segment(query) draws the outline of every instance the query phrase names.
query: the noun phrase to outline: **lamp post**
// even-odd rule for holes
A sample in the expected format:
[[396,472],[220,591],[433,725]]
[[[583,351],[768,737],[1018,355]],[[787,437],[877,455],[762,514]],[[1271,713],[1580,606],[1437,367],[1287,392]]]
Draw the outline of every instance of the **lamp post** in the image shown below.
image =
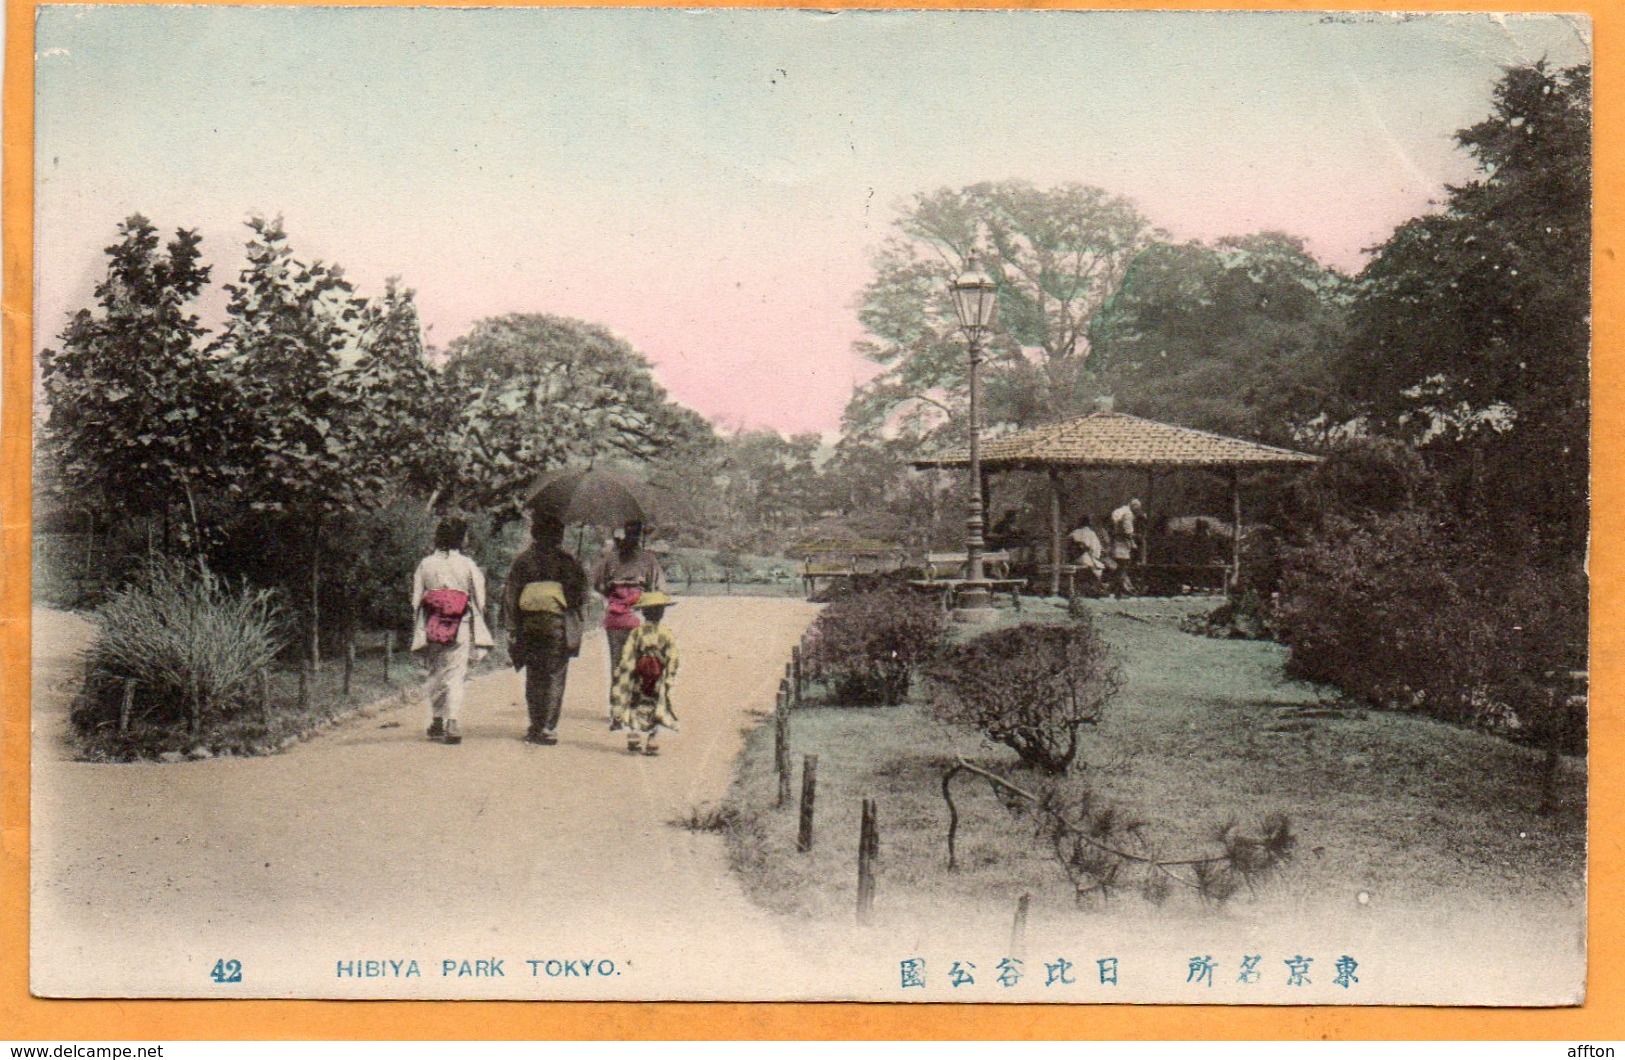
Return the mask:
[[970,482],[966,540],[967,564],[967,583],[960,595],[954,616],[957,621],[968,622],[988,621],[995,616],[983,568],[984,523],[979,444],[979,368],[982,358],[982,345],[996,315],[998,297],[996,285],[979,267],[974,250],[966,261],[966,270],[952,283],[950,290],[958,320],[967,340],[969,371],[969,428]]

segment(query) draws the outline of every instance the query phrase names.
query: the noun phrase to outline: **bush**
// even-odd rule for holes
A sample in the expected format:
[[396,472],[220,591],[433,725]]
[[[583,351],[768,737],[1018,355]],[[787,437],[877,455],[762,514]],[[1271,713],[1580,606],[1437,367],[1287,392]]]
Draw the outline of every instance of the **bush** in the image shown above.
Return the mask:
[[900,704],[907,695],[913,672],[939,650],[946,632],[946,616],[928,599],[906,589],[883,587],[843,597],[825,608],[812,628],[810,651],[813,667],[832,684],[835,701],[844,704]]
[[1525,566],[1524,551],[1478,543],[1427,513],[1413,510],[1356,520],[1329,520],[1325,534],[1309,545],[1289,551],[1275,619],[1291,651],[1287,668],[1291,675],[1327,682],[1379,706],[1418,709],[1441,719],[1525,736],[1545,726],[1554,674],[1584,668],[1586,583],[1583,573]]
[[[346,513],[325,529],[321,602],[327,641],[340,648],[347,620],[367,629],[410,630],[413,611],[409,601],[414,569],[431,546],[436,518],[419,503],[402,501],[379,510]],[[505,568],[492,569],[485,556],[474,556],[487,574],[488,581],[498,586]],[[471,526],[468,552],[487,538]],[[309,578],[308,571],[296,571],[294,586]],[[488,599],[499,598],[488,591]]]
[[1288,552],[1276,618],[1291,652],[1286,669],[1293,676],[1326,682],[1376,704],[1419,705],[1427,698],[1432,713],[1455,717],[1469,698],[1460,680],[1466,657],[1478,653],[1481,636],[1464,605],[1463,595],[1451,569],[1450,548],[1426,512],[1413,510],[1356,520],[1330,518],[1325,533],[1308,545]]
[[82,729],[118,718],[125,679],[138,681],[137,704],[144,716],[162,724],[232,711],[256,698],[260,672],[270,666],[284,642],[284,623],[269,591],[244,588],[233,592],[218,576],[175,559],[155,559],[125,588],[115,593],[98,611],[98,634],[88,653],[86,700],[75,720]]
[[1083,726],[1096,724],[1121,685],[1120,670],[1111,659],[1109,650],[1087,613],[1064,625],[1024,624],[986,633],[943,654],[927,671],[933,712],[945,721],[974,727],[992,740],[1012,748],[1024,762],[1051,773],[1066,773],[1077,759]]

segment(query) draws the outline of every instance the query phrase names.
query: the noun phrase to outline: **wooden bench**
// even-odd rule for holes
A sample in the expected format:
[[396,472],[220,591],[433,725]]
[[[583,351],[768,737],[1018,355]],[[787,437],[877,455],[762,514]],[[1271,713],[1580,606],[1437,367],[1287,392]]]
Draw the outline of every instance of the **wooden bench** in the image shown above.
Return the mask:
[[895,550],[861,546],[834,546],[825,548],[815,548],[806,551],[800,574],[809,597],[815,594],[821,581],[831,583],[866,576],[885,573],[898,569],[903,557]]
[[1020,589],[1025,586],[1026,580],[1021,578],[1005,579],[984,578],[980,583],[973,583],[966,579],[948,579],[911,580],[907,583],[914,588],[939,594],[941,605],[946,612],[954,609],[958,595],[973,584],[985,586],[992,595],[1007,593],[1015,610],[1021,611]]
[[[958,594],[971,584],[967,578],[969,558],[965,552],[927,552],[923,568],[927,578],[912,580],[908,583],[913,587],[926,591],[940,593],[943,610],[953,610]],[[982,553],[984,578],[981,583],[993,594],[1008,593],[1015,609],[1019,611],[1021,606],[1019,592],[1025,585],[1026,579],[1008,577],[1012,556],[1009,551],[992,551]]]
[[[927,578],[933,580],[964,579],[968,573],[969,555],[965,552],[927,552],[924,567]],[[1013,559],[1012,552],[1000,550],[982,552],[983,573],[985,577],[1003,579],[1008,577],[1008,571]]]

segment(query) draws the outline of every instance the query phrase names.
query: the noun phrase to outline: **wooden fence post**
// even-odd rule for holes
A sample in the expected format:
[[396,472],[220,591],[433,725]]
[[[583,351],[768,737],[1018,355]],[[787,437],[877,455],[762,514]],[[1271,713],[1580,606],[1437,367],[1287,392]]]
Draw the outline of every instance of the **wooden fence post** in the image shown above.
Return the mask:
[[202,723],[202,695],[199,676],[195,673],[190,678],[190,730],[193,735],[201,735]]
[[803,763],[797,850],[803,853],[811,851],[813,844],[814,807],[816,795],[817,755],[805,755]]
[[260,708],[262,723],[269,729],[271,722],[270,689],[270,673],[269,668],[262,668],[259,674]]
[[1030,903],[1031,894],[1024,893],[1018,900],[1016,911],[1013,923],[1010,950],[1009,956],[1020,958],[1024,955],[1028,914]]
[[122,699],[119,718],[119,730],[121,734],[127,732],[133,708],[136,691],[137,681],[131,677],[124,681]]
[[388,630],[385,635],[384,656],[384,676],[386,684],[390,681],[392,674],[394,647],[395,638],[393,630]]
[[775,721],[775,763],[778,775],[778,792],[776,806],[782,807],[790,800],[791,776],[789,733],[789,715],[787,697],[782,687],[776,700]]
[[343,699],[348,700],[351,695],[351,685],[355,659],[355,634],[351,632],[346,635],[344,651],[341,694]]
[[860,924],[867,924],[871,917],[875,894],[874,863],[878,854],[878,828],[875,802],[873,798],[863,798],[862,803],[862,812],[859,847],[857,907],[857,919]]
[[803,663],[803,647],[800,643],[792,647],[791,664],[793,676],[793,684],[797,707],[801,704],[804,694]]

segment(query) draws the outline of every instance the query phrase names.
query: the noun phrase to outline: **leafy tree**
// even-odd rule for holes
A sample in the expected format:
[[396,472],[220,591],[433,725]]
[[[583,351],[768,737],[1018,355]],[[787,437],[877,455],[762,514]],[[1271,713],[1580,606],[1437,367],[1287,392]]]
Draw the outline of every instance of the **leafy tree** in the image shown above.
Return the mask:
[[378,495],[401,491],[420,497],[431,497],[455,472],[455,461],[446,447],[435,440],[446,436],[456,425],[456,405],[427,355],[413,289],[401,287],[399,278],[390,277],[382,299],[368,300],[361,309],[357,360],[346,369],[345,384],[355,402],[349,427],[358,442],[354,473],[366,477]]
[[359,436],[354,397],[341,383],[342,357],[354,347],[364,307],[339,268],[317,261],[307,264],[295,259],[281,221],[255,218],[248,223],[253,235],[247,244],[248,262],[237,283],[224,286],[229,296],[227,325],[217,344],[229,364],[245,422],[243,461],[248,473],[232,487],[258,511],[286,511],[309,517],[329,512],[361,499],[368,484],[334,471]]
[[245,472],[229,484],[232,493],[255,511],[286,516],[292,527],[305,530],[309,579],[310,659],[320,665],[320,578],[324,521],[349,509],[377,503],[380,479],[365,472],[365,422],[359,401],[341,367],[354,346],[365,307],[338,267],[316,262],[305,264],[294,257],[280,218],[271,222],[257,217],[248,222],[252,233],[239,283],[225,285],[229,297],[227,327],[216,344],[226,359],[239,407],[240,430],[236,458]]
[[1091,366],[1101,389],[1117,398],[1123,411],[1192,427],[1287,444],[1301,441],[1316,428],[1341,423],[1333,396],[1333,364],[1343,341],[1344,279],[1316,262],[1297,238],[1276,231],[1204,244],[1154,244],[1135,260],[1118,292],[1095,318],[1091,332]]
[[811,433],[786,437],[772,431],[760,430],[708,436],[689,443],[657,461],[649,477],[664,490],[663,523],[693,531],[692,541],[733,551],[775,551],[787,544],[786,531],[796,532],[820,517],[823,498],[823,477],[819,469],[821,438]]
[[1030,425],[1070,414],[1082,404],[1088,331],[1095,314],[1116,289],[1130,263],[1156,233],[1130,202],[1095,188],[1070,184],[1044,190],[1015,180],[919,194],[875,259],[876,276],[864,293],[859,316],[870,337],[858,343],[859,352],[887,369],[857,394],[847,412],[851,424],[871,427],[896,419],[914,434],[930,433],[960,415],[966,371],[965,348],[947,290],[974,248],[985,254],[982,263],[999,284],[1000,322],[987,350],[988,421]]
[[50,408],[42,440],[53,475],[63,491],[76,497],[117,498],[121,510],[130,514],[166,514],[177,505],[188,514],[192,548],[202,550],[197,495],[217,483],[224,469],[218,461],[230,400],[201,342],[206,333],[190,306],[209,280],[209,267],[200,263],[199,236],[184,228],[160,251],[157,231],[147,218],[136,213],[119,225],[119,242],[107,248],[108,272],[95,289],[96,306],[77,311],[61,334],[61,350],[45,349],[41,355],[42,387]]
[[1508,70],[1494,90],[1492,115],[1455,137],[1480,166],[1477,179],[1450,189],[1442,210],[1401,225],[1360,275],[1342,381],[1374,429],[1396,431],[1427,446],[1460,470],[1462,507],[1510,523],[1524,520],[1537,530],[1541,549],[1572,556],[1582,552],[1587,525],[1590,315],[1591,80],[1589,66],[1551,71],[1544,62]]
[[944,527],[962,541],[964,512],[960,491],[955,487],[945,496],[934,477],[911,474],[908,462],[919,454],[915,445],[908,438],[885,438],[876,433],[854,433],[841,438],[820,473],[821,510],[834,515],[862,537],[922,547],[931,547]]
[[537,473],[572,462],[614,457],[646,461],[710,431],[709,425],[696,413],[672,402],[654,379],[647,358],[601,326],[545,314],[512,314],[484,320],[450,345],[443,377],[456,411],[456,423],[445,444],[456,460],[441,503],[516,515]]
[[774,431],[744,431],[723,440],[722,472],[731,507],[742,514],[751,526],[766,535],[806,524],[818,518],[819,478],[815,459],[822,440],[814,432],[786,438]]

